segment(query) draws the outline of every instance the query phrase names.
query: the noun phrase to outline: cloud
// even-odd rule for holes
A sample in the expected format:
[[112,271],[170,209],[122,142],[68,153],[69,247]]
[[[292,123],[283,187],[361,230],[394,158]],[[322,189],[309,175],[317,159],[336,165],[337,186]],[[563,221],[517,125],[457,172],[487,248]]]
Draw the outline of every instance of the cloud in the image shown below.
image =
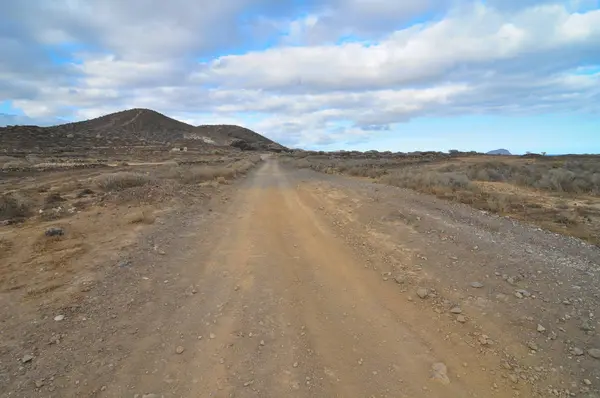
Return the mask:
[[600,98],[600,10],[592,8],[588,0],[557,1],[453,0],[336,0],[299,2],[291,0],[235,0],[195,3],[182,0],[167,2],[152,0],[85,2],[68,0],[34,1],[37,7],[21,2],[6,2],[0,16],[0,101],[7,99],[31,118],[57,118],[86,119],[131,107],[148,107],[196,124],[221,121],[238,122],[291,146],[313,146],[358,142],[380,132],[394,133],[398,125],[415,118],[466,115],[515,115],[562,112],[599,112]]

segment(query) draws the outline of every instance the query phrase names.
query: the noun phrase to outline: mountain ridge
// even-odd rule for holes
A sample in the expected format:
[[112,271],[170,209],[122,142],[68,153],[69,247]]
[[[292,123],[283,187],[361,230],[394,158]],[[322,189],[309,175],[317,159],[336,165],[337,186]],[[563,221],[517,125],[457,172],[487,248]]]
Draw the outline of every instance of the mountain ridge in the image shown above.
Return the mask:
[[133,108],[82,121],[73,122],[44,127],[32,125],[21,125],[0,127],[0,150],[27,150],[45,148],[78,147],[90,148],[108,146],[141,146],[145,145],[164,146],[220,147],[225,146],[233,146],[242,149],[265,150],[285,149],[281,145],[245,127],[232,125],[210,125],[194,126],[175,119],[153,110],[142,108]]

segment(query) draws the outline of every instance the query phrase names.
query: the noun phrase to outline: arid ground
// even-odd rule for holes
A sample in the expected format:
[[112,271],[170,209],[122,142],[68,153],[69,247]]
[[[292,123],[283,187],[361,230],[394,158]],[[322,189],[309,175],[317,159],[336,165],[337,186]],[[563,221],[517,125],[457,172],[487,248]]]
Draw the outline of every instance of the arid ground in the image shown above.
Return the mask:
[[0,227],[0,397],[435,397],[597,397],[600,386],[599,286],[600,250],[591,243],[469,206],[362,178],[349,177],[296,168],[272,155],[261,160],[244,156],[204,165],[145,164],[3,176],[2,187],[21,203],[24,221]]

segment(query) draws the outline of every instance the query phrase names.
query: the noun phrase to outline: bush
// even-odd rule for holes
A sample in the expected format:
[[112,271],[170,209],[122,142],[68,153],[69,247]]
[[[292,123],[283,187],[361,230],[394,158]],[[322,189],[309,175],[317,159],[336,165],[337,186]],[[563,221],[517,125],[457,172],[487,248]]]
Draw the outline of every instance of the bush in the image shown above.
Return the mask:
[[18,220],[23,219],[31,215],[31,202],[23,196],[17,193],[10,193],[0,196],[0,221],[13,220]]
[[105,174],[100,176],[96,179],[96,183],[99,188],[105,191],[118,191],[134,187],[142,186],[154,182],[154,179],[144,174],[129,172],[116,172],[118,173]]

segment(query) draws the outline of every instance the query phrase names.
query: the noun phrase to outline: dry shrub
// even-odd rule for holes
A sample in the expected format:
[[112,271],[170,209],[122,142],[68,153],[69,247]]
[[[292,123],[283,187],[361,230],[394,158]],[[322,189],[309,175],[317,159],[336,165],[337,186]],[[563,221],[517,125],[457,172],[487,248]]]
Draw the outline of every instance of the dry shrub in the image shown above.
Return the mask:
[[156,218],[154,215],[152,210],[146,209],[135,211],[126,216],[127,223],[132,224],[152,224],[155,222]]
[[7,161],[2,164],[2,169],[6,170],[13,169],[17,169],[26,168],[31,166],[30,163],[24,160],[18,159],[13,160]]
[[103,174],[96,179],[96,183],[99,188],[105,191],[118,191],[134,187],[143,186],[154,182],[154,179],[144,174],[129,172],[116,172],[118,173]]
[[436,193],[446,190],[454,191],[463,190],[477,190],[477,188],[469,179],[465,174],[450,172],[435,172],[437,171],[422,172],[412,169],[403,170],[384,176],[381,181],[387,184],[396,186],[403,187],[425,192]]
[[22,194],[16,193],[8,193],[0,196],[0,221],[13,220],[21,220],[31,215],[32,211],[32,202]]
[[213,167],[197,166],[181,170],[179,176],[180,181],[186,184],[195,184],[210,181],[220,177],[224,179],[231,179],[236,177],[236,170],[224,167]]

